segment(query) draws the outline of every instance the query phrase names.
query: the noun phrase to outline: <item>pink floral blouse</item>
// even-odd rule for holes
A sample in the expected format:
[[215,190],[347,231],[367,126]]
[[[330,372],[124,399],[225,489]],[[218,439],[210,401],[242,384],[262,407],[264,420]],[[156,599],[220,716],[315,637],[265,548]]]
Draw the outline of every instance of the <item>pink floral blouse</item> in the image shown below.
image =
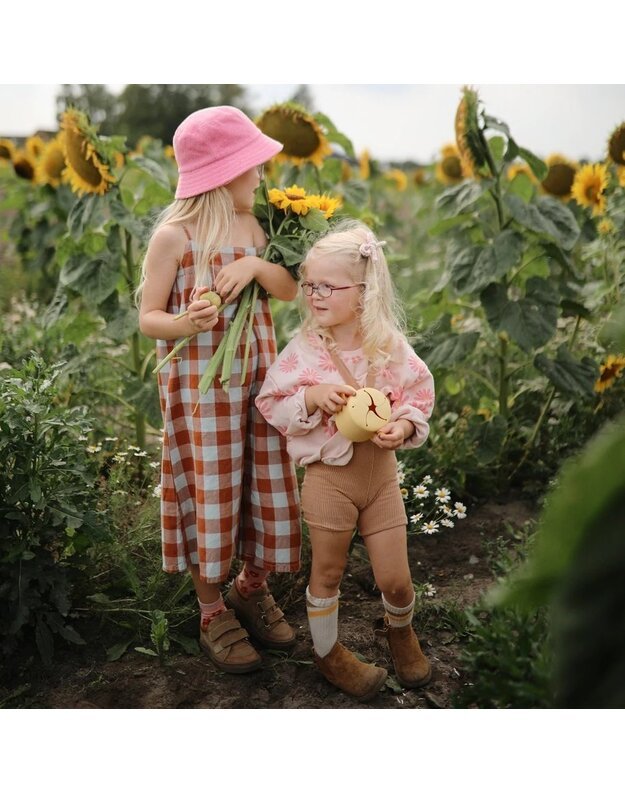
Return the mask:
[[[324,383],[344,384],[344,379],[334,365],[320,337],[311,332],[305,335],[300,332],[287,345],[269,369],[255,402],[257,407],[268,423],[275,427],[287,440],[287,449],[296,464],[304,466],[319,460],[330,465],[345,465],[352,457],[353,443],[340,434],[336,428],[335,419],[319,409],[308,415],[305,403],[305,391],[308,386]],[[392,360],[376,376],[373,386],[385,394],[391,402],[391,421],[405,419],[414,423],[415,431],[403,444],[401,448],[417,448],[426,441],[429,431],[428,420],[434,407],[434,385],[432,375],[423,361],[418,357],[404,338],[393,352]],[[364,386],[367,374],[367,362],[362,349],[337,352],[358,383]]]

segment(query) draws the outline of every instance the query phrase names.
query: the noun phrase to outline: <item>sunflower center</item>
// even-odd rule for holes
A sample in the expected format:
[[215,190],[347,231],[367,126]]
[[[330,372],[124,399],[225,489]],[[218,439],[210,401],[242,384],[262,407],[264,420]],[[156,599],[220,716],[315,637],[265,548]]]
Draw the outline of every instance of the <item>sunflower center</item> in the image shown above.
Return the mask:
[[575,169],[566,164],[560,163],[556,163],[551,166],[547,176],[543,182],[543,186],[550,194],[558,196],[564,196],[570,193],[575,175]]
[[592,184],[588,185],[585,191],[585,195],[588,200],[595,202],[599,192],[597,184]]
[[458,179],[462,177],[462,171],[460,159],[458,157],[450,155],[443,158],[441,165],[443,172],[450,178]]
[[86,159],[84,151],[86,149],[87,143],[80,133],[71,128],[66,130],[67,152],[68,159],[73,169],[90,185],[97,187],[101,184],[102,180],[101,174],[90,158]]
[[34,176],[34,169],[31,163],[27,159],[23,158],[14,162],[14,169],[16,174],[21,177],[28,180],[32,180]]
[[271,137],[275,138],[283,143],[283,154],[296,157],[309,157],[316,151],[320,143],[320,139],[312,124],[305,118],[277,112],[267,114],[263,120],[263,131]]

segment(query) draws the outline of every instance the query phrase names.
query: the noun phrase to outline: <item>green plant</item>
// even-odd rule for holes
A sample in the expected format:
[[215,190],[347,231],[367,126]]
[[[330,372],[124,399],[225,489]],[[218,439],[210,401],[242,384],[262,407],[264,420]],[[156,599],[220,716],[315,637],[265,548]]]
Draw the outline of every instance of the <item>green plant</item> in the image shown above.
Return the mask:
[[33,634],[40,653],[46,664],[52,661],[55,635],[70,642],[81,644],[83,640],[69,621],[75,585],[88,574],[91,553],[95,544],[107,538],[107,515],[97,504],[96,469],[86,450],[86,434],[91,431],[86,408],[67,408],[60,404],[57,382],[63,363],[48,366],[34,353],[19,369],[3,370],[0,374],[0,528],[0,622],[3,654],[10,654],[25,637]]

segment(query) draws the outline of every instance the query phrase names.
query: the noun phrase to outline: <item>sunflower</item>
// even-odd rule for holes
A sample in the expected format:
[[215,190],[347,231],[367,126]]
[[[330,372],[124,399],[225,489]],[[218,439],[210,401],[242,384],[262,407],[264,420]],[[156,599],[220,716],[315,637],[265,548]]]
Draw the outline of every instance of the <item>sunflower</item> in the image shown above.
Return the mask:
[[456,143],[464,173],[467,177],[478,178],[480,169],[486,163],[486,156],[484,152],[483,141],[478,119],[478,109],[479,97],[476,91],[465,86],[463,90],[463,95],[458,106],[455,118],[455,127]]
[[296,103],[287,102],[274,105],[261,114],[256,123],[263,133],[277,140],[283,144],[283,151],[276,156],[279,161],[289,161],[299,165],[310,162],[319,167],[323,166],[323,161],[332,151],[328,141],[323,131],[313,116],[304,108]]
[[63,171],[66,166],[62,137],[64,133],[59,133],[56,137],[47,143],[36,166],[36,179],[39,184],[48,184],[53,187],[57,187],[61,184]]
[[164,155],[169,158],[175,160],[173,145],[166,145],[163,150]]
[[618,167],[617,168],[617,176],[619,184],[621,187],[625,187],[625,166],[620,166]]
[[548,157],[546,161],[548,168],[548,172],[545,178],[541,183],[543,190],[550,195],[566,200],[570,198],[572,186],[576,171],[576,165],[559,154],[555,154]]
[[608,174],[606,166],[602,164],[589,164],[582,167],[575,176],[571,190],[572,197],[582,206],[591,207],[593,216],[601,214],[605,211],[606,200],[604,194],[606,188],[608,183]]
[[10,139],[6,138],[0,138],[0,160],[12,161],[15,151],[15,145]]
[[370,161],[370,153],[368,149],[364,149],[361,154],[359,158],[359,172],[360,178],[364,180],[369,179],[371,174]]
[[352,168],[349,162],[342,160],[341,163],[341,171],[340,182],[346,182],[351,179],[352,175]]
[[435,173],[438,180],[445,184],[453,184],[462,181],[465,175],[459,151],[455,145],[445,145],[441,150],[442,158],[436,164]]
[[598,233],[602,236],[606,236],[610,234],[615,231],[615,226],[612,220],[604,217],[597,225],[597,229]]
[[307,198],[306,191],[296,185],[280,190],[275,188],[270,190],[268,194],[270,202],[279,208],[286,211],[291,210],[296,214],[305,216],[310,208]]
[[608,154],[611,160],[618,165],[623,166],[625,165],[625,123],[622,123],[614,130],[609,139],[608,144]]
[[422,168],[417,168],[413,174],[413,180],[415,185],[420,186],[426,183],[427,179],[425,170]]
[[39,159],[43,152],[46,146],[46,142],[38,135],[35,135],[28,138],[25,143],[25,148],[28,154],[35,160]]
[[407,176],[402,170],[398,169],[392,169],[384,174],[385,178],[395,182],[395,185],[398,191],[402,192],[406,190],[408,182]]
[[335,211],[342,206],[342,202],[340,198],[332,197],[324,194],[320,195],[313,194],[308,196],[307,199],[309,207],[318,209],[323,212],[326,219],[330,219],[334,215]]
[[34,158],[25,150],[17,150],[14,154],[12,162],[15,173],[20,177],[33,183],[35,179],[35,170],[36,166]]
[[64,132],[64,153],[67,165],[63,173],[64,180],[69,182],[74,192],[103,195],[109,188],[114,179],[109,172],[109,165],[103,162],[100,154],[97,150],[98,139],[83,113],[75,109],[68,109],[61,116],[61,127]]
[[625,356],[621,355],[608,355],[604,364],[600,365],[600,375],[594,386],[594,391],[600,393],[612,387],[616,378],[621,376],[622,370],[625,369]]

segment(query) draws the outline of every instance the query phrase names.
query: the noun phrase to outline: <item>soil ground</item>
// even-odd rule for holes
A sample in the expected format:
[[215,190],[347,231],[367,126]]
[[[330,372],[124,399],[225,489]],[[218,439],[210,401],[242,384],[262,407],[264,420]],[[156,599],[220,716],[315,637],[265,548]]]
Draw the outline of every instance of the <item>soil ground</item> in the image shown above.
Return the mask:
[[90,636],[87,646],[71,649],[47,671],[33,657],[7,680],[7,670],[0,680],[0,702],[6,708],[290,708],[452,708],[454,695],[467,681],[461,665],[462,637],[454,628],[453,615],[476,602],[494,580],[488,556],[498,538],[509,538],[509,530],[519,528],[536,513],[529,504],[515,499],[502,504],[490,503],[472,509],[466,519],[440,535],[411,536],[409,544],[412,575],[415,583],[431,583],[437,591],[433,597],[424,599],[413,623],[423,649],[433,665],[432,681],[421,690],[402,690],[393,677],[392,665],[386,642],[375,634],[383,615],[379,591],[375,587],[363,545],[355,545],[341,588],[339,636],[342,643],[365,659],[386,667],[390,673],[387,685],[367,705],[356,702],[327,683],[311,663],[312,648],[307,626],[304,599],[306,577],[295,577],[287,598],[279,599],[290,623],[298,628],[299,641],[291,653],[263,651],[264,667],[256,672],[238,677],[218,672],[205,657],[171,653],[166,664],[129,650],[118,662],[106,661],[104,641]]

